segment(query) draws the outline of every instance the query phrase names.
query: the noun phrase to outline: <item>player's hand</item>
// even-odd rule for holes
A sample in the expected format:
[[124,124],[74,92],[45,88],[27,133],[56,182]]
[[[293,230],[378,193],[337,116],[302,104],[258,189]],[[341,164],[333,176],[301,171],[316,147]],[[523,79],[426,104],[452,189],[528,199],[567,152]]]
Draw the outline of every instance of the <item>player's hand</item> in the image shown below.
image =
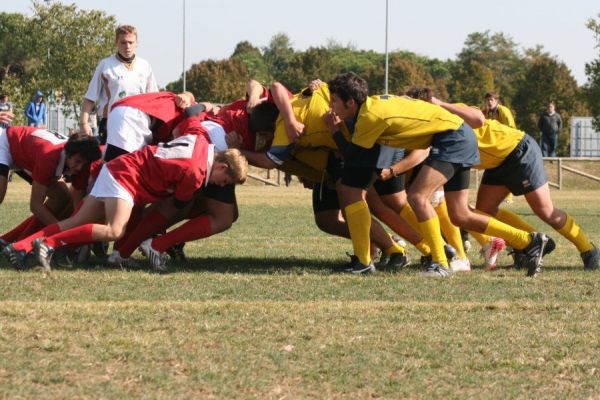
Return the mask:
[[235,131],[231,131],[231,132],[225,134],[225,140],[229,148],[233,148],[240,149],[243,142],[243,137]]
[[0,123],[2,123],[9,124],[14,116],[14,114],[10,111],[2,111],[4,112],[0,112]]
[[341,123],[342,121],[341,120],[333,110],[329,110],[328,112],[324,114],[323,118],[325,123],[331,132],[331,133],[335,133],[338,129],[338,127]]
[[81,134],[85,134],[89,136],[93,136],[93,132],[89,123],[83,123],[85,124],[80,124],[80,128],[79,131]]
[[267,97],[260,97],[262,98],[252,99],[253,98],[248,99],[246,106],[246,110],[248,114],[251,114],[255,107],[267,101]]
[[303,135],[305,132],[305,126],[304,124],[299,122],[294,119],[294,120],[289,123],[286,123],[285,127],[290,143],[295,143],[299,137]]
[[394,177],[394,175],[391,169],[392,168],[385,168],[383,169],[382,169],[379,175],[379,179],[382,181],[385,181],[390,179]]
[[430,102],[433,104],[437,105],[441,105],[442,103],[442,101],[434,96],[433,96],[429,99],[429,103]]
[[183,93],[177,94],[175,98],[175,102],[176,106],[182,109],[184,109],[191,106],[191,105],[195,103],[195,100],[193,96],[190,92],[185,92]]
[[320,79],[315,79],[309,83],[308,88],[313,92],[317,90],[323,83]]

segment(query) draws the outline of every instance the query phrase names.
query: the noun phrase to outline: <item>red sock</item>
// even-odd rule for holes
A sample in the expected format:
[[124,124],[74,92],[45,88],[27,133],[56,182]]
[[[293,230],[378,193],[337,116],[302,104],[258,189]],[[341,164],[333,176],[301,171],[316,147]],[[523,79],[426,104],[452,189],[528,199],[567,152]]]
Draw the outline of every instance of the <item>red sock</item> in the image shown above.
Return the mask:
[[147,214],[137,225],[130,234],[126,236],[128,238],[115,247],[123,258],[128,258],[143,241],[149,238],[154,234],[167,228],[167,220],[158,210],[154,209]]
[[212,235],[212,230],[209,218],[205,215],[198,217],[190,220],[184,224],[164,235],[154,238],[152,242],[152,248],[162,253],[175,244],[183,243],[207,237]]
[[37,238],[42,237],[47,237],[61,231],[58,224],[52,224],[37,232],[25,238],[20,240],[17,242],[13,243],[13,247],[17,250],[24,250],[28,252],[32,250],[32,246],[31,242]]
[[56,248],[68,245],[80,245],[93,242],[92,233],[94,224],[90,223],[91,224],[86,224],[54,234],[45,238],[45,242],[52,248]]
[[31,216],[23,221],[17,226],[11,230],[0,236],[0,239],[4,240],[7,242],[13,242],[18,240],[22,233],[27,227],[31,221],[36,219],[35,215],[31,215]]
[[44,224],[36,218],[34,218],[28,225],[20,235],[18,239],[19,240],[20,240],[44,228]]

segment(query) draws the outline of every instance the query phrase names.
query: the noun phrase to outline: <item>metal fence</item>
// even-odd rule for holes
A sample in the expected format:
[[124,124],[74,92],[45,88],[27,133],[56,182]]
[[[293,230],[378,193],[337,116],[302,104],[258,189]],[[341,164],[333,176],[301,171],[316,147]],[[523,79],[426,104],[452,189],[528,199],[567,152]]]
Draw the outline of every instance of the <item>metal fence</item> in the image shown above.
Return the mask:
[[596,131],[592,125],[592,117],[572,117],[570,129],[571,133],[570,148],[570,157],[600,157],[600,132]]

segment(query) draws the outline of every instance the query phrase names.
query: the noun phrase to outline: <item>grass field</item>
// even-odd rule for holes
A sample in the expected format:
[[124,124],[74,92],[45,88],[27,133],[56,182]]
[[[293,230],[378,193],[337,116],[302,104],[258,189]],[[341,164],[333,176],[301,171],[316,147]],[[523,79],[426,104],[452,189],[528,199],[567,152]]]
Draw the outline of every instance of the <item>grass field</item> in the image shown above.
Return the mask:
[[[504,269],[491,273],[478,270],[440,281],[420,278],[416,267],[397,273],[377,273],[371,276],[331,275],[330,267],[346,261],[344,253],[352,250],[349,242],[320,233],[312,221],[309,191],[294,187],[243,186],[238,189],[241,217],[229,232],[186,246],[189,264],[173,266],[173,273],[158,276],[142,270],[125,272],[95,264],[43,274],[34,271],[18,272],[5,268],[0,269],[0,398],[265,398],[269,399],[324,398],[500,398],[600,398],[600,272],[584,273],[576,249],[534,218],[519,198],[511,207],[526,214],[528,220],[557,239],[557,250],[545,261],[543,274],[528,280],[524,272]],[[600,242],[599,190],[575,191],[553,192],[556,204],[570,211],[595,241]],[[1,208],[0,230],[5,231],[27,215],[28,188],[21,183],[13,183]]]

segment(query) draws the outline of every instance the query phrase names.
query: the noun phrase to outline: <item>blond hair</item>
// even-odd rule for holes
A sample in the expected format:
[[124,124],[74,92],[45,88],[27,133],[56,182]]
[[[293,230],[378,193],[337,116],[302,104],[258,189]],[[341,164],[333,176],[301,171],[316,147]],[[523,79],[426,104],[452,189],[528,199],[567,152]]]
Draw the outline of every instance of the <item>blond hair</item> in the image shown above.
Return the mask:
[[117,41],[120,35],[133,34],[137,37],[137,30],[134,26],[128,25],[120,25],[116,28],[115,33],[115,38]]
[[247,177],[248,169],[248,163],[246,159],[238,149],[228,149],[226,150],[215,153],[214,160],[216,162],[222,162],[228,166],[227,172],[230,177],[234,178],[236,182],[241,184],[245,182]]

